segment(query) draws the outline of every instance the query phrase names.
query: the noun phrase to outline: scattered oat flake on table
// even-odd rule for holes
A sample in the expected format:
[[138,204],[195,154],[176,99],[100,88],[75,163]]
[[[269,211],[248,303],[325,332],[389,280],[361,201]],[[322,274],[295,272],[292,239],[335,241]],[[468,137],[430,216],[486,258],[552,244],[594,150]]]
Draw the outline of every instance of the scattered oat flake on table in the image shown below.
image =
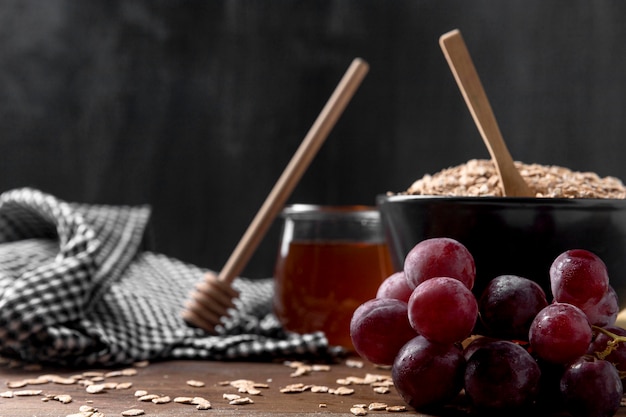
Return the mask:
[[47,375],[45,376],[41,376],[47,378],[49,382],[51,382],[55,384],[64,385],[73,385],[77,383],[78,379],[72,378],[67,378],[56,375]]
[[132,382],[124,382],[116,384],[115,389],[120,390],[130,389],[132,386],[133,385]]
[[199,410],[207,410],[212,408],[210,401],[202,397],[194,397],[192,400],[191,404],[192,404],[196,405],[196,409]]
[[141,396],[137,399],[140,401],[145,402],[149,402],[153,400],[154,399],[159,398],[159,395],[153,394],[147,394],[142,396]]
[[281,394],[282,393],[300,393],[305,391],[311,388],[313,386],[309,385],[306,385],[301,383],[297,383],[295,384],[290,384],[280,389]]
[[327,406],[327,404],[325,403],[320,403],[319,405],[318,403],[318,408],[326,408]]
[[269,388],[268,384],[261,383],[257,383],[251,380],[240,379],[236,380],[230,382],[230,385],[238,389],[238,392],[242,393],[246,393],[252,395],[260,395],[261,391],[257,388]]
[[329,392],[329,387],[325,386],[317,385],[312,385],[310,388],[311,392],[318,393],[325,393]]
[[241,398],[241,396],[236,394],[232,394],[224,393],[223,395],[223,399],[230,401]]
[[64,394],[59,394],[61,395],[57,395],[52,398],[53,399],[63,404],[67,404],[72,402],[72,398],[70,395]]
[[337,387],[339,388],[329,390],[329,393],[336,395],[340,395],[341,396],[346,395],[350,395],[354,393],[354,389],[345,387],[346,386],[344,386]]
[[128,417],[136,416],[140,416],[145,414],[145,411],[141,409],[130,409],[128,410],[124,411],[120,414],[123,416]]
[[26,386],[27,384],[28,383],[24,380],[17,380],[15,381],[8,381],[6,384],[8,388],[21,388]]
[[185,404],[193,404],[192,401],[193,401],[193,397],[175,397],[173,401],[176,403]]
[[148,394],[148,391],[144,390],[136,390],[134,394],[135,397],[141,397]]
[[89,378],[98,377],[102,377],[106,374],[104,372],[98,371],[86,371],[82,373],[82,377],[87,379]]
[[387,409],[388,405],[386,403],[382,403],[376,402],[375,403],[371,403],[368,405],[368,409],[372,411],[383,411]]
[[285,362],[285,365],[296,370],[289,375],[292,377],[296,377],[308,374],[312,372],[330,371],[331,367],[328,365],[323,364],[319,364],[309,365],[299,361],[293,361],[289,362]]
[[364,362],[360,360],[348,359],[345,363],[347,367],[354,368],[363,368],[364,364]]
[[390,393],[390,389],[388,387],[384,386],[373,387],[373,391],[379,394],[386,394]]
[[82,405],[79,407],[79,411],[82,412],[86,413],[90,412],[94,413],[98,411],[97,408],[90,406],[86,405]]
[[388,406],[386,409],[386,411],[391,412],[403,412],[407,411],[406,407],[401,405],[397,405],[395,406]]
[[42,391],[43,390],[19,390],[13,392],[14,396],[34,396],[41,395]]
[[36,377],[38,378],[34,378],[26,379],[25,381],[27,385],[41,385],[46,384],[49,382],[48,379],[40,377]]
[[150,400],[155,404],[164,404],[169,403],[171,402],[171,398],[168,396],[161,396]]
[[242,397],[240,398],[229,401],[229,404],[232,405],[241,405],[252,404],[255,402],[248,397]]
[[141,361],[134,363],[134,367],[140,368],[144,368],[148,366],[149,366],[150,362],[147,360],[143,360],[145,361]]
[[351,413],[356,416],[363,416],[367,415],[367,411],[365,408],[361,407],[354,407],[350,408],[350,410]]
[[13,398],[14,394],[13,391],[7,391],[3,392],[0,392],[0,398]]
[[107,387],[103,384],[94,384],[92,385],[88,385],[86,388],[86,392],[92,394],[96,394],[100,393],[105,392],[106,388]]
[[188,380],[186,381],[187,385],[194,387],[204,387],[205,385],[205,383],[201,381],[195,380]]

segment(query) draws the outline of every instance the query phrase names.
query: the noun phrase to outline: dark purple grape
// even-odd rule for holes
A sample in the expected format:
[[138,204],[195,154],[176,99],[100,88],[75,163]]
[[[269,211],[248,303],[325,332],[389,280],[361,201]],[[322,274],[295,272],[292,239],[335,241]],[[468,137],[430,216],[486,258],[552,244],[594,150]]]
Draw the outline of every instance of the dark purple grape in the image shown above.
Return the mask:
[[538,364],[526,350],[513,342],[502,340],[498,340],[484,344],[475,351],[467,362],[464,379],[465,385],[465,391],[471,402],[478,409],[510,409],[532,405],[537,396],[541,374]]
[[432,343],[420,335],[411,340],[404,345],[398,354],[392,367],[392,378],[395,388],[406,403],[418,410],[443,405],[456,397],[462,388],[465,360],[460,349],[453,344],[440,344]]
[[468,289],[472,289],[475,280],[476,272],[474,258],[466,247],[458,241],[448,238],[432,238],[421,241],[411,249],[405,258],[404,266],[404,270],[409,287],[413,289],[423,282],[434,277],[449,277],[457,279],[465,284]]
[[607,361],[594,358],[580,358],[568,367],[561,378],[560,389],[565,408],[575,417],[610,417],[615,415],[618,411],[623,393],[623,387],[616,368]]
[[594,338],[588,349],[588,354],[600,359],[604,359],[611,363],[616,367],[622,378],[626,378],[626,329],[616,326],[609,326],[602,329],[616,336],[615,337],[596,329],[594,332]]
[[495,338],[483,336],[475,336],[466,346],[463,350],[463,354],[466,360],[468,360],[474,352],[484,345],[491,342],[499,340]]
[[484,290],[479,301],[480,318],[491,336],[499,338],[527,341],[529,328],[535,316],[548,304],[545,293],[539,285],[529,279],[513,275],[503,275],[492,279]]
[[529,332],[529,339],[532,350],[537,356],[549,362],[567,364],[586,353],[592,337],[592,330],[587,318],[583,311],[577,307],[566,303],[554,303],[541,310],[532,322]]
[[560,254],[553,262],[550,268],[550,281],[552,293],[556,302],[572,304],[584,310],[598,303],[608,290],[609,282],[608,272],[605,264],[598,256],[591,252],[581,249],[573,249]]
[[477,320],[478,304],[473,294],[463,283],[456,279],[445,277],[436,277],[422,283],[413,291],[408,304],[408,315],[411,325],[417,332],[431,341],[441,343],[452,343],[461,341],[470,335]]
[[587,316],[591,324],[600,327],[613,326],[616,322],[617,317],[619,313],[619,304],[617,295],[614,289],[610,285],[608,290],[600,301],[596,304],[583,310]]
[[394,298],[408,303],[409,298],[413,290],[408,285],[403,271],[400,271],[393,274],[388,277],[382,282],[377,291],[376,298]]
[[375,364],[382,365],[392,365],[396,354],[405,343],[417,335],[409,323],[407,311],[407,303],[392,298],[370,299],[362,304],[354,311],[350,325],[350,335],[354,348],[359,355]]

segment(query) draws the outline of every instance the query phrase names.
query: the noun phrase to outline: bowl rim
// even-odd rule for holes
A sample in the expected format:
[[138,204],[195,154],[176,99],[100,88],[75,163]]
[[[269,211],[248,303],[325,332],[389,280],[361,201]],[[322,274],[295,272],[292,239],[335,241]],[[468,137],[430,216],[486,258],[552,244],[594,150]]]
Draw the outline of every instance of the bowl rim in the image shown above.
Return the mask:
[[416,201],[430,201],[437,202],[442,201],[454,203],[472,203],[511,204],[536,205],[543,206],[547,205],[568,206],[574,205],[581,206],[611,206],[626,207],[626,199],[604,198],[576,198],[528,197],[509,197],[487,196],[458,196],[436,195],[400,194],[379,194],[376,199],[378,205],[389,203],[396,203]]

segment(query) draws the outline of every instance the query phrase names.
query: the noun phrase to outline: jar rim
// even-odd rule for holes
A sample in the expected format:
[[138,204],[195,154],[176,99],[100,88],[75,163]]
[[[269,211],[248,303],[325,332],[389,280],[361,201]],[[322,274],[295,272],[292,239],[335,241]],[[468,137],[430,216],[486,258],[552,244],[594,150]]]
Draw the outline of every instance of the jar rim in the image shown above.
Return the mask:
[[343,216],[348,215],[360,218],[378,218],[380,215],[379,209],[375,206],[359,205],[327,205],[305,204],[293,204],[284,207],[281,214],[284,217],[301,216],[305,217],[312,216]]

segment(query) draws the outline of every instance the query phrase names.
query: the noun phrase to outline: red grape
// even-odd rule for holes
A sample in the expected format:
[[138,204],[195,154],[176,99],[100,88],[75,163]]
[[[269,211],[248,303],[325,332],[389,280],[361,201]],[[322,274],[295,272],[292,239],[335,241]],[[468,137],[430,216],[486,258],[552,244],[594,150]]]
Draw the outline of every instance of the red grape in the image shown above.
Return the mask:
[[433,343],[420,335],[411,340],[404,345],[398,354],[392,367],[392,379],[396,389],[406,403],[418,410],[438,405],[442,405],[456,397],[462,388],[465,360],[460,349],[454,345]]
[[574,417],[609,417],[615,415],[618,411],[623,393],[623,386],[616,369],[610,362],[593,358],[580,358],[566,369],[561,379],[560,388],[565,407]]
[[443,277],[436,277],[422,283],[413,291],[408,304],[408,315],[411,325],[417,332],[433,342],[444,343],[452,343],[461,341],[470,335],[477,320],[478,304],[472,292],[461,282],[453,278]]
[[471,356],[467,362],[464,380],[465,384],[465,391],[474,406],[478,408],[495,409],[513,408],[531,405],[537,396],[541,374],[538,364],[524,348],[510,341],[499,340],[486,343],[479,347]]
[[397,353],[406,342],[417,335],[409,323],[407,311],[407,303],[391,298],[369,300],[362,304],[354,311],[350,325],[350,334],[353,345],[357,353],[362,357],[378,365],[391,365]]
[[456,240],[449,238],[432,238],[421,241],[411,249],[405,258],[404,266],[404,270],[408,284],[412,289],[416,288],[419,284],[433,277],[449,277],[458,279],[465,284],[467,288],[472,289],[475,280],[476,272],[474,258],[466,247]]
[[608,289],[601,300],[596,304],[588,308],[583,309],[591,324],[601,327],[611,326],[615,324],[619,311],[619,304],[617,295],[614,289],[609,285]]
[[551,288],[555,301],[572,304],[584,310],[598,303],[608,290],[609,282],[608,272],[605,264],[598,256],[591,252],[581,249],[574,249],[561,253],[553,262],[549,270]]
[[500,339],[490,337],[482,336],[477,336],[470,341],[463,350],[463,354],[466,360],[469,360],[472,354],[481,347],[486,344]]
[[384,280],[379,287],[375,298],[394,298],[406,302],[408,302],[410,296],[413,290],[408,285],[403,270],[393,274]]
[[546,307],[539,312],[531,324],[529,332],[529,339],[532,350],[539,357],[549,362],[566,364],[585,354],[591,341],[592,335],[591,327],[586,316],[582,310],[575,306],[565,303],[555,303]]
[[479,303],[480,317],[490,336],[506,339],[513,339],[527,341],[530,325],[538,312],[548,305],[544,291],[538,284],[526,278],[513,275],[501,275],[490,281],[480,297]]

